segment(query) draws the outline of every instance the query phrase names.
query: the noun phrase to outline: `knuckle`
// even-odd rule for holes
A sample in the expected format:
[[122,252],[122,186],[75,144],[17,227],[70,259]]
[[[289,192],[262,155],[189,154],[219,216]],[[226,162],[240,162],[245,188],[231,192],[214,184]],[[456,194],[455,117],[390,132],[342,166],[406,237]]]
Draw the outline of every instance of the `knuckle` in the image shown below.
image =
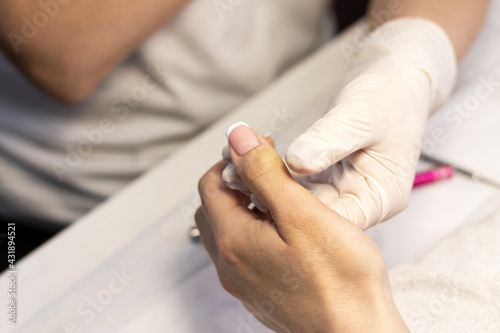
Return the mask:
[[223,273],[219,273],[219,280],[223,288],[231,295],[237,298],[238,298],[239,294],[238,288],[237,287],[233,280],[225,274]]
[[217,184],[213,177],[214,176],[207,173],[199,180],[198,185],[198,191],[202,199],[202,200],[213,197],[216,189],[217,188]]
[[205,217],[204,214],[202,207],[199,207],[195,213],[195,222],[198,227],[199,227],[204,220]]
[[220,258],[225,265],[230,266],[236,266],[240,261],[237,255],[232,241],[224,239],[225,240],[218,240],[217,245],[219,250]]
[[204,194],[204,192],[207,182],[207,174],[206,174],[199,180],[198,185],[198,191],[201,196],[205,195]]

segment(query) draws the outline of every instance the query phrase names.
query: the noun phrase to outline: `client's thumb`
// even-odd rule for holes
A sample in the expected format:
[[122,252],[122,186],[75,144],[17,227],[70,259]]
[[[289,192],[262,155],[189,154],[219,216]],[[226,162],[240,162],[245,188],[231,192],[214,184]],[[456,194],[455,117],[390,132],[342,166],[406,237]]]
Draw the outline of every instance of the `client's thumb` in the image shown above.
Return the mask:
[[231,158],[237,172],[248,188],[270,212],[272,215],[285,209],[289,210],[289,204],[297,201],[298,197],[314,198],[312,194],[295,181],[279,155],[267,140],[252,130],[244,123],[236,123],[228,129],[226,134],[229,140]]

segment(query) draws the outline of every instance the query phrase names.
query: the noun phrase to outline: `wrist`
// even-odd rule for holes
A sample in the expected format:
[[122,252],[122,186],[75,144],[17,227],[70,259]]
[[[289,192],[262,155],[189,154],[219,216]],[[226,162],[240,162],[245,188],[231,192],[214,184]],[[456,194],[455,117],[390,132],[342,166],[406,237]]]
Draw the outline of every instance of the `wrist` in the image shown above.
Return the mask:
[[371,286],[367,288],[357,288],[353,291],[346,288],[341,298],[337,293],[337,297],[333,301],[331,312],[331,320],[328,332],[382,332],[386,333],[391,332],[410,332],[400,315],[393,299],[388,280],[384,283]]
[[435,110],[446,101],[454,88],[457,72],[457,60],[453,45],[449,38],[442,28],[430,20],[419,18],[401,18],[386,22],[368,35],[368,39],[360,53],[356,57],[351,64],[354,69],[370,61],[384,59],[404,63],[406,67],[418,69],[425,75],[428,81],[430,89],[428,90],[431,110]]

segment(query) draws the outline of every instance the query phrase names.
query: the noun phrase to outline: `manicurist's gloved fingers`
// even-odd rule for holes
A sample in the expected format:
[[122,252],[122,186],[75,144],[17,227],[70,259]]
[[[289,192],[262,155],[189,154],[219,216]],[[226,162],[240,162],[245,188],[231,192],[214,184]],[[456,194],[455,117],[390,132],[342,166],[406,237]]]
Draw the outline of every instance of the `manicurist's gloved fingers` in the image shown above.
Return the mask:
[[[360,53],[353,57],[346,79],[330,111],[290,145],[286,157],[288,165],[294,172],[306,175],[321,173],[331,167],[336,168],[345,165],[352,168],[344,172],[341,178],[321,181],[331,185],[335,191],[323,191],[317,185],[314,190],[327,205],[359,226],[366,228],[386,220],[406,207],[418,159],[424,140],[425,126],[428,116],[446,101],[453,90],[457,69],[456,58],[454,48],[446,32],[436,23],[426,19],[409,17],[389,21],[370,33],[368,38]],[[339,195],[338,201],[333,201],[336,190]]]
[[[305,226],[300,224],[307,224],[306,219],[298,219],[297,216],[303,215],[305,210],[310,210],[319,205],[325,207],[317,198],[293,179],[281,158],[272,146],[262,137],[252,130],[245,124],[238,124],[239,126],[233,126],[229,129],[227,134],[229,141],[232,160],[239,175],[249,189],[269,211],[274,220],[277,229],[281,236],[286,240],[287,233],[299,230],[303,231],[311,227],[309,224]],[[282,224],[277,221],[288,221]]]
[[295,140],[289,147],[286,154],[286,161],[291,170],[303,174],[315,174],[323,171],[352,153],[368,146],[374,142],[373,131],[369,128],[373,126],[372,119],[366,116],[357,117],[361,110],[355,109],[365,107],[354,101],[342,102],[329,111],[324,117],[320,119]]
[[387,157],[382,158],[370,151],[356,152],[342,162],[342,168],[334,169],[333,176],[333,182],[339,192],[339,199],[328,206],[364,230],[372,227],[395,215],[407,207],[414,177],[413,173],[404,174],[384,166],[392,163]]
[[[249,202],[248,198],[239,192],[227,188],[223,182],[221,177],[225,164],[221,161],[209,170],[200,180],[198,187],[204,210],[206,214],[207,220],[215,240],[222,236],[226,237],[239,232],[239,222],[249,219],[255,219],[255,214],[248,210],[247,206]],[[203,233],[202,229],[199,233]]]

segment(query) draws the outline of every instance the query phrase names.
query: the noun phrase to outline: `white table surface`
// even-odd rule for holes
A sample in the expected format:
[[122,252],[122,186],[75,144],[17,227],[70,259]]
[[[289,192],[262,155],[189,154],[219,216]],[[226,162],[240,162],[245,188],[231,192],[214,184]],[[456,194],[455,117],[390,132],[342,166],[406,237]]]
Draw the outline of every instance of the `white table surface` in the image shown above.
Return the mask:
[[[187,235],[193,223],[193,213],[200,204],[195,187],[201,175],[220,158],[220,150],[226,142],[223,131],[235,121],[245,121],[258,130],[280,123],[277,110],[295,115],[290,124],[285,118],[286,129],[275,127],[274,135],[278,151],[283,152],[289,142],[326,110],[330,95],[346,70],[347,62],[338,46],[353,36],[345,35],[326,46],[287,73],[256,96],[202,133],[185,147],[18,263],[18,326],[14,328],[0,320],[0,332],[269,332],[253,321],[241,305],[220,288],[215,271],[201,245],[192,242]],[[476,109],[455,128],[442,116],[453,103],[461,103],[474,93],[479,77],[492,75],[496,82],[500,82],[500,53],[496,41],[500,33],[500,27],[491,14],[490,20],[467,59],[463,63],[457,91],[449,103],[429,120],[428,136],[437,128],[442,128],[449,138],[438,143],[431,153],[435,156],[482,173],[500,182],[500,86],[479,104]],[[446,235],[469,219],[470,215],[499,191],[494,188],[457,175],[453,179],[416,189],[412,194],[409,207],[405,212],[368,232],[380,247],[390,268],[417,258]],[[5,273],[0,276],[0,304],[7,304],[7,282]],[[85,304],[96,297],[103,301],[93,310]],[[124,272],[130,279],[113,280]],[[119,292],[109,293],[112,288],[120,285]],[[494,12],[499,12],[496,0]]]

